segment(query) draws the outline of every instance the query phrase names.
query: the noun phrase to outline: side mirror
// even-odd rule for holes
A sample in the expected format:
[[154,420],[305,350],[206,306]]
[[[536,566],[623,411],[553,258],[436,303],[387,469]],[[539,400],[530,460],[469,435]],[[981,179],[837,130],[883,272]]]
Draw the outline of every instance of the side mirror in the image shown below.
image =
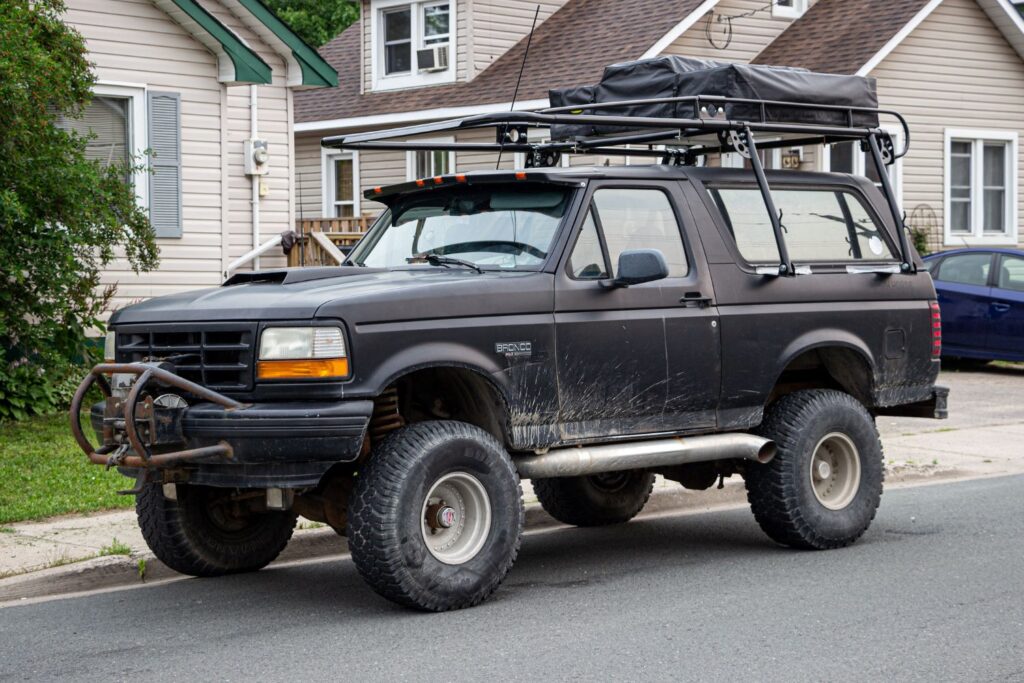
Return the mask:
[[621,252],[618,259],[617,276],[610,284],[614,287],[623,287],[668,278],[668,266],[662,253],[656,249],[635,249]]

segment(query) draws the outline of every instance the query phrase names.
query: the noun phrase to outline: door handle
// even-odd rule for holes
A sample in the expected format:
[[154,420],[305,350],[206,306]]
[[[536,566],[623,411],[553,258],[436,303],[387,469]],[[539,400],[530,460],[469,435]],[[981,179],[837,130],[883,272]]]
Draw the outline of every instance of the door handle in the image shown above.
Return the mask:
[[686,308],[705,308],[711,304],[711,297],[704,296],[699,292],[688,292],[679,300]]
[[1005,303],[992,302],[991,305],[992,309],[998,312],[1006,312],[1010,310],[1011,306]]

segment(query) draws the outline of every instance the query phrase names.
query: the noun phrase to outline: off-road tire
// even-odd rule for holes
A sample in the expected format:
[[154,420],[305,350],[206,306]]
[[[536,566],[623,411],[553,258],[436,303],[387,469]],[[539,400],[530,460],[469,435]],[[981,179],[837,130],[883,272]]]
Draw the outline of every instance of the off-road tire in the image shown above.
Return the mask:
[[229,490],[203,486],[177,485],[176,501],[166,498],[159,484],[146,484],[136,499],[136,513],[143,536],[152,552],[167,566],[180,573],[202,577],[210,577],[258,570],[273,561],[285,547],[291,537],[296,521],[295,513],[288,511],[252,513],[245,517],[233,519],[230,528],[218,523],[210,511],[210,500],[229,494]]
[[[803,549],[828,549],[847,546],[862,536],[874,518],[882,494],[884,471],[882,448],[873,418],[861,403],[848,394],[833,390],[805,390],[786,395],[769,408],[757,433],[775,441],[778,447],[777,456],[767,464],[749,466],[745,474],[748,499],[757,522],[767,535],[780,544]],[[816,498],[812,482],[811,465],[815,448],[828,434],[843,434],[855,446],[860,464],[859,485],[851,501],[841,509],[829,509]]]
[[642,510],[651,494],[655,478],[653,473],[643,470],[632,470],[593,476],[567,477],[533,480],[533,489],[545,511],[558,521],[580,527],[603,526],[628,522]]
[[[358,471],[349,509],[347,536],[353,562],[366,582],[380,595],[400,605],[428,611],[444,611],[478,605],[496,590],[516,560],[525,516],[519,477],[507,452],[497,440],[480,428],[458,421],[432,421],[411,424],[392,433],[375,447],[365,466]],[[423,530],[424,502],[436,482],[453,473],[465,473],[475,478],[489,497],[490,521],[483,544],[474,556],[459,564],[447,564],[438,559],[427,546]]]

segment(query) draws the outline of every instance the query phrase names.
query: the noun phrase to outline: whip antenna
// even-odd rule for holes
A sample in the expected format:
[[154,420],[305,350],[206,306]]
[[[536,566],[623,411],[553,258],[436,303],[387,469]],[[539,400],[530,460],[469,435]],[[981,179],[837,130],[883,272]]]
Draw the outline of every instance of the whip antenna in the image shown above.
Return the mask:
[[[514,90],[510,111],[514,111],[516,101],[528,56],[540,9],[539,3],[536,8],[530,32],[528,36],[523,58]],[[503,133],[495,170],[499,170],[508,129],[506,125],[503,129]]]

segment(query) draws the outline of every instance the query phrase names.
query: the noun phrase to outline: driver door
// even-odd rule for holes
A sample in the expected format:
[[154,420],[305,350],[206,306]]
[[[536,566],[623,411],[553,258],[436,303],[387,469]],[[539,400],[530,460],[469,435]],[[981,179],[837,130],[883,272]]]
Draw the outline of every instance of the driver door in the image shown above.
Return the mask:
[[[620,436],[702,429],[715,426],[719,383],[719,347],[716,309],[707,305],[711,292],[705,269],[699,269],[682,235],[679,207],[685,206],[676,183],[630,182],[593,183],[583,212],[556,277],[555,308],[556,353],[561,437],[568,442]],[[668,278],[627,287],[611,287],[620,253],[628,249],[659,249],[669,265]]]

